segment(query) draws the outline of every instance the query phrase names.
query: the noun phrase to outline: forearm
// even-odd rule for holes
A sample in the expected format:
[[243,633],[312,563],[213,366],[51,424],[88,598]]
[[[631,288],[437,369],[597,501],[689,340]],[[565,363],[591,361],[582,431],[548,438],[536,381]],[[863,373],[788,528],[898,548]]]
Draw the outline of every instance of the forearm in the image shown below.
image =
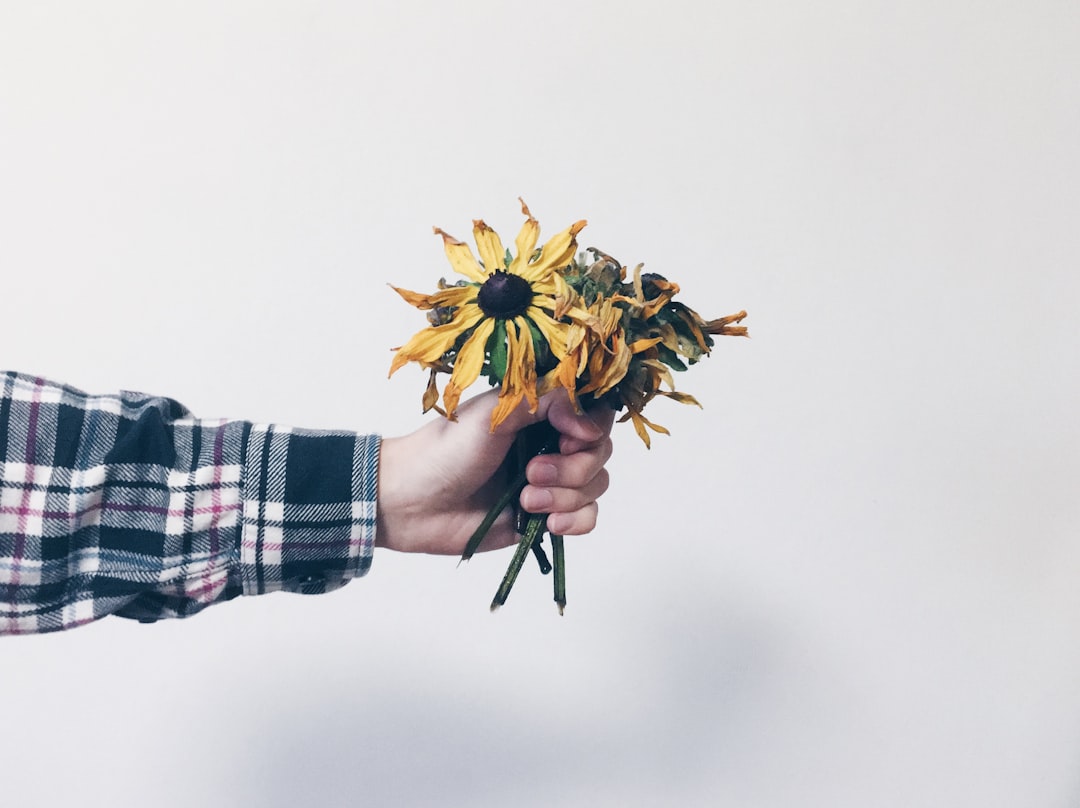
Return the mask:
[[186,616],[238,595],[275,591],[324,592],[338,587],[369,569],[374,538],[378,437],[341,433],[311,432],[238,421],[195,419],[176,401],[129,394],[97,397],[31,377],[0,373],[0,620],[0,634],[59,630],[112,614],[144,620]]

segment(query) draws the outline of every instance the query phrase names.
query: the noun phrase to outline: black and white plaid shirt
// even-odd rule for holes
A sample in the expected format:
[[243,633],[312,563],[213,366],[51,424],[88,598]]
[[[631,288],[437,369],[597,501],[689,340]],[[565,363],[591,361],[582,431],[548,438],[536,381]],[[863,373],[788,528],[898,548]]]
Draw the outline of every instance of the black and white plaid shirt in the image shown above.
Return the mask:
[[110,614],[146,621],[192,615],[207,606],[236,597],[281,590],[313,594],[333,590],[368,571],[374,546],[379,438],[374,435],[305,430],[239,421],[195,419],[176,401],[134,393],[99,396],[16,372],[0,372],[0,634],[47,632],[77,626]]

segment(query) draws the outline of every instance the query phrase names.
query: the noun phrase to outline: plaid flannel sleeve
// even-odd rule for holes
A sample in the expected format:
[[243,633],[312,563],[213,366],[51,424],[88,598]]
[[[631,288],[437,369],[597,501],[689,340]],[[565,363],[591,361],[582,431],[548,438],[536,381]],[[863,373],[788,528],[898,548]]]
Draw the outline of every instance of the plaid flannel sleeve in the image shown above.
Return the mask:
[[50,632],[83,624],[110,614],[146,621],[189,616],[216,602],[279,590],[315,594],[336,589],[369,570],[374,545],[379,438],[374,435],[304,430],[226,420],[197,420],[176,401],[133,393],[97,397],[41,378],[0,371],[0,634]]

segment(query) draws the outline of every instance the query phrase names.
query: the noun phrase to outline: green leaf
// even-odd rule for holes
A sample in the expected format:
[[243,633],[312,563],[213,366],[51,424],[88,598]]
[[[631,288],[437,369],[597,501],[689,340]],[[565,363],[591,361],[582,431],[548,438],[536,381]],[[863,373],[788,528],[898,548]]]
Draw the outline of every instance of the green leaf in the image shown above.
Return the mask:
[[504,268],[508,269],[512,262],[513,258],[511,251],[507,248],[505,251],[505,256],[504,258],[505,264]]
[[[678,353],[682,354],[691,364],[696,363],[707,351],[703,350],[697,340],[692,325],[694,313],[686,306],[678,302],[670,302],[655,314],[653,319],[658,323],[669,324],[673,327],[678,344]],[[702,334],[707,347],[712,347],[712,341],[706,334]]]
[[600,294],[599,288],[593,280],[586,278],[583,283],[580,292],[586,306],[591,306]]
[[676,371],[684,371],[688,368],[679,358],[676,353],[661,343],[655,346],[658,351],[658,356],[660,360]]
[[487,350],[488,350],[492,381],[501,382],[505,376],[507,365],[507,337],[505,320],[498,319],[488,343]]

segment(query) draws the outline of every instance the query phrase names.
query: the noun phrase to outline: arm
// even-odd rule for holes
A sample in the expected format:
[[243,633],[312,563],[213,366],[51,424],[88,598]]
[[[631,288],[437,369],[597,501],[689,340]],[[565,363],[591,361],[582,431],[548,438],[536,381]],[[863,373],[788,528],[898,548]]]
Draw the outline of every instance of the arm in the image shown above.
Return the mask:
[[374,543],[378,437],[343,433],[306,431],[239,421],[195,419],[177,402],[133,393],[93,397],[72,388],[12,372],[0,375],[0,633],[46,632],[77,626],[109,614],[147,621],[191,615],[210,605],[242,595],[282,590],[315,594],[337,588],[369,569]]
[[[494,435],[487,428],[496,393],[480,395],[459,409],[459,422],[432,421],[411,435],[382,441],[375,435],[309,431],[237,421],[196,419],[175,401],[136,394],[93,396],[39,378],[0,372],[0,634],[54,631],[80,625],[110,614],[147,621],[188,616],[230,598],[281,590],[312,594],[330,591],[369,571],[375,544],[402,551],[457,553],[500,491],[499,467],[518,429],[546,417],[562,433],[561,454],[533,459],[521,500],[525,508],[550,512],[552,528],[568,535],[589,532],[596,522],[596,499],[606,488],[612,414],[576,415],[563,393],[543,398],[536,414],[519,408]],[[515,541],[508,511],[485,540],[484,550],[504,546]]]

